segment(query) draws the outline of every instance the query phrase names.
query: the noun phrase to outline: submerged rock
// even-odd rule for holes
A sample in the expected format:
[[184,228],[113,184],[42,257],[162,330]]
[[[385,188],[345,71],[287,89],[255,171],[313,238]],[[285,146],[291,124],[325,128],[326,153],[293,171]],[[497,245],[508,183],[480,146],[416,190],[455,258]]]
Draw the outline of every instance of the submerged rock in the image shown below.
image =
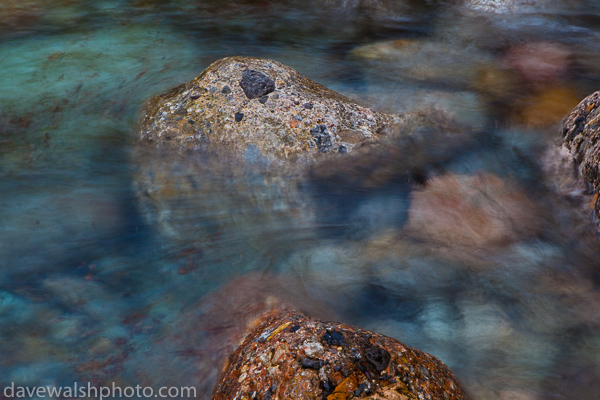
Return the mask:
[[140,141],[181,149],[207,149],[218,154],[239,159],[249,158],[259,159],[269,165],[274,164],[280,166],[295,161],[311,162],[325,156],[350,152],[355,145],[375,137],[384,127],[394,121],[394,117],[360,106],[349,99],[303,76],[293,69],[273,60],[245,57],[229,57],[214,62],[195,79],[149,101],[140,128]]
[[248,335],[228,360],[224,367],[222,376],[214,392],[213,399],[253,398],[272,399],[317,399],[338,400],[355,398],[401,400],[429,398],[455,400],[468,398],[461,385],[447,366],[433,356],[407,346],[392,338],[339,323],[317,321],[295,311],[281,311],[261,317],[255,324],[256,328]]
[[541,6],[549,2],[543,0],[539,1],[523,0],[465,0],[463,6],[468,10],[476,12],[498,14],[508,14],[534,11]]
[[[212,252],[217,259],[225,254],[249,255],[248,248],[267,254],[271,261],[313,235],[315,225],[340,225],[346,215],[333,210],[334,204],[314,204],[314,199],[331,190],[330,179],[347,182],[336,177],[362,171],[349,182],[360,194],[354,203],[362,203],[364,193],[382,186],[382,181],[403,181],[424,163],[415,146],[408,146],[405,142],[419,142],[418,137],[429,137],[431,132],[444,132],[443,137],[453,136],[449,147],[462,146],[468,138],[458,138],[449,120],[435,112],[417,112],[400,115],[389,115],[363,107],[299,74],[294,70],[275,61],[248,57],[232,57],[216,61],[194,80],[149,101],[139,129],[139,140],[133,157],[138,169],[135,179],[143,213],[150,224],[156,227],[172,241],[199,246],[209,258]],[[391,167],[384,165],[390,157],[411,160]],[[403,219],[400,215],[392,222],[401,224]],[[406,154],[391,147],[407,149]],[[350,173],[346,167],[356,165]]]
[[562,128],[563,146],[570,154],[577,170],[579,176],[589,187],[594,196],[590,204],[598,217],[600,210],[599,191],[600,193],[600,176],[599,172],[600,158],[600,143],[598,139],[600,136],[600,125],[598,121],[600,117],[600,91],[597,91],[584,99],[575,107],[563,122]]
[[369,63],[370,68],[380,69],[382,76],[390,76],[389,70],[395,71],[391,76],[395,77],[399,74],[405,78],[418,81],[441,82],[462,87],[469,87],[473,82],[473,78],[493,68],[494,59],[488,54],[471,46],[461,46],[445,41],[428,41],[417,39],[397,39],[366,44],[353,49],[351,54],[358,59]]
[[485,173],[473,176],[450,174],[430,179],[423,191],[413,191],[408,226],[414,231],[435,242],[447,243],[456,245],[473,246],[508,244],[523,238],[534,236],[542,231],[542,212],[524,191],[497,176]]
[[258,253],[265,253],[283,243],[290,244],[305,237],[312,215],[303,191],[298,189],[296,177],[303,173],[304,167],[321,159],[343,156],[359,144],[375,140],[386,125],[402,119],[361,107],[347,98],[316,83],[277,61],[248,57],[230,57],[215,62],[195,79],[149,101],[139,128],[139,139],[133,162],[139,167],[135,179],[144,214],[149,222],[173,240],[215,247],[214,237],[227,246],[216,253],[240,254],[231,244],[258,249]]

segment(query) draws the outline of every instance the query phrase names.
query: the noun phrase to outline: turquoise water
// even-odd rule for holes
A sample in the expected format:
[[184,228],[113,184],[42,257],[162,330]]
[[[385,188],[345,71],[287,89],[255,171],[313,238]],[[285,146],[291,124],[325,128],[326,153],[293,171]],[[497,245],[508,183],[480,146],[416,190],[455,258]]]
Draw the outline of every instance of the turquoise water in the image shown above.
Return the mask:
[[[33,0],[0,4],[0,284],[0,386],[69,386],[79,384],[135,386],[194,386],[200,399],[208,397],[237,321],[274,297],[314,313],[379,331],[439,357],[456,373],[474,399],[597,399],[600,394],[600,353],[597,242],[581,193],[562,190],[542,159],[557,138],[561,117],[600,84],[600,8],[592,1],[513,2],[510,10],[484,2],[377,2],[223,1],[175,1],[47,2]],[[191,79],[218,58],[237,54],[273,58],[366,105],[389,112],[440,109],[457,122],[450,140],[439,140],[436,132],[425,132],[407,145],[411,150],[382,157],[392,171],[405,167],[404,158],[419,171],[412,178],[352,176],[343,167],[326,179],[316,174],[293,197],[265,184],[260,176],[226,177],[217,174],[197,178],[206,190],[178,202],[178,218],[193,221],[198,228],[177,236],[141,205],[136,190],[135,128],[142,105],[150,97]],[[493,197],[492,202],[478,198],[494,225],[488,232],[466,233],[452,216],[479,221],[476,210],[443,193],[464,193],[448,175]],[[496,176],[473,182],[468,176]],[[439,192],[426,190],[439,184]]]

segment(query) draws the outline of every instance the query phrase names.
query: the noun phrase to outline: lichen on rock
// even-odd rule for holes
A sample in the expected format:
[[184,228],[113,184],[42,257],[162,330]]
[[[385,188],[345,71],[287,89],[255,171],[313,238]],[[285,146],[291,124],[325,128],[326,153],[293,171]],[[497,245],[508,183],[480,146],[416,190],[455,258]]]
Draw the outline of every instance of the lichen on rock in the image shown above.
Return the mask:
[[[254,328],[229,358],[213,394],[213,400],[240,399],[310,399],[345,400],[357,398],[387,400],[445,399],[450,400],[469,399],[453,373],[438,359],[426,353],[409,347],[390,337],[339,323],[318,321],[295,311],[280,310],[260,317]],[[313,350],[320,347],[318,353]]]
[[359,105],[347,98],[305,77],[293,69],[273,60],[245,57],[229,57],[214,62],[195,79],[149,101],[140,126],[141,141],[183,149],[207,148],[216,153],[242,159],[250,152],[279,167],[298,161],[311,162],[326,156],[349,152],[357,144],[373,138],[388,124],[392,123],[395,118]]

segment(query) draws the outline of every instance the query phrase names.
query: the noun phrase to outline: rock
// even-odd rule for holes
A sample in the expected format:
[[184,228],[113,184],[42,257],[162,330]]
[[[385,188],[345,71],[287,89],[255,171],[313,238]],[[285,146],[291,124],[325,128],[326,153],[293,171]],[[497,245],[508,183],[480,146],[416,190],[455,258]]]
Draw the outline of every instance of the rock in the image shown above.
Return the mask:
[[266,254],[273,248],[295,244],[307,234],[313,218],[307,195],[299,189],[295,178],[277,172],[267,173],[263,161],[256,148],[247,154],[247,159],[231,161],[210,153],[200,151],[182,155],[177,149],[160,149],[144,146],[137,149],[133,162],[137,169],[134,179],[142,213],[148,224],[158,231],[163,239],[167,239],[166,245],[184,248],[191,246],[197,247],[204,256],[204,261],[222,262],[229,257],[237,263],[242,255],[250,259],[256,254]]
[[[464,7],[475,12],[499,14],[507,14],[519,12],[523,12],[535,10],[534,6],[539,6],[535,1],[525,0],[465,0]],[[542,0],[538,3],[543,3],[546,1]]]
[[598,139],[600,135],[600,131],[598,121],[600,117],[600,90],[584,98],[571,112],[563,122],[562,127],[563,147],[568,151],[571,156],[579,176],[589,187],[594,196],[591,201],[590,206],[598,217],[600,210],[599,194],[600,188],[600,176],[599,172],[600,156],[600,143]]
[[[207,247],[216,245],[212,237],[227,245],[214,252],[217,258],[227,254],[249,256],[248,246],[276,261],[271,248],[282,254],[311,236],[315,221],[314,196],[329,188],[321,182],[337,175],[346,165],[356,163],[357,169],[370,169],[369,162],[389,159],[378,156],[390,146],[402,147],[402,137],[411,136],[417,143],[420,130],[444,132],[443,137],[452,136],[459,148],[467,138],[458,139],[448,119],[433,112],[418,112],[399,115],[388,115],[362,107],[275,61],[246,57],[232,57],[216,61],[196,79],[149,101],[138,132],[140,136],[132,162],[138,167],[135,179],[143,213],[150,225],[156,226],[171,242],[197,245],[208,255]],[[396,168],[378,164],[373,179],[402,180],[417,161],[413,159]],[[331,218],[324,216],[321,225],[339,223],[337,214]],[[391,157],[404,158],[399,150],[389,152]],[[372,185],[366,181],[359,191]],[[389,174],[403,174],[401,178]]]
[[575,9],[581,2],[578,0],[571,0],[567,1],[561,0],[463,0],[462,7],[467,11],[475,14],[488,15],[492,15],[500,19],[509,16],[517,16],[529,14],[557,13],[563,10]]
[[559,43],[543,41],[538,42],[534,41],[523,44],[520,44],[512,47],[508,50],[505,61],[506,65],[517,72],[528,82],[535,85],[552,83],[565,76],[571,62],[572,55],[567,47]]
[[534,236],[540,232],[542,227],[542,213],[524,191],[495,175],[486,173],[473,176],[449,174],[431,179],[423,191],[413,191],[408,226],[418,234],[440,243],[470,246],[494,245],[511,243],[521,238]]
[[[294,311],[279,311],[259,318],[260,324],[247,336],[225,364],[222,375],[213,395],[214,400],[259,398],[266,399],[317,399],[338,400],[356,398],[402,400],[429,398],[451,399],[469,399],[461,385],[451,371],[435,357],[407,346],[392,338],[339,323],[323,322]],[[324,349],[323,353],[306,352],[306,341],[320,345]]]
[[309,234],[313,218],[310,202],[304,191],[298,188],[297,177],[303,174],[307,166],[323,159],[343,157],[357,146],[377,139],[386,125],[403,120],[358,105],[347,98],[316,83],[276,61],[247,57],[230,57],[215,62],[195,79],[149,101],[139,128],[139,140],[133,157],[138,169],[135,179],[144,217],[173,243],[198,246],[208,255],[207,247],[216,247],[215,257],[222,259],[226,254],[236,258],[241,254],[253,258],[247,248],[252,248],[274,261],[275,254],[269,249],[278,248],[277,252],[285,253],[285,246],[293,246]]
[[159,146],[191,150],[208,149],[212,152],[235,159],[254,158],[280,167],[294,161],[312,162],[317,159],[341,153],[350,152],[356,144],[373,138],[387,125],[394,121],[394,117],[360,106],[349,99],[318,84],[303,76],[296,71],[276,61],[249,57],[229,57],[214,62],[195,79],[149,101],[147,105],[139,131],[141,141]]
[[385,228],[398,228],[405,223],[409,206],[408,196],[414,183],[422,183],[433,171],[469,149],[481,147],[482,138],[470,130],[457,125],[455,121],[444,112],[433,110],[404,114],[402,123],[386,129],[379,141],[366,143],[356,147],[352,154],[337,158],[330,158],[310,167],[303,183],[309,188],[314,196],[315,208],[315,219],[320,225],[320,231],[326,230],[330,234],[349,234],[355,238],[364,236]]
[[[209,399],[222,367],[228,356],[234,351],[244,338],[248,331],[254,328],[253,322],[261,315],[283,308],[292,308],[323,319],[339,319],[336,314],[307,294],[301,280],[297,278],[263,273],[250,273],[229,280],[226,284],[203,297],[201,301],[192,301],[186,306],[174,313],[172,306],[159,311],[155,309],[166,306],[149,307],[147,316],[142,315],[147,311],[135,312],[128,320],[129,329],[139,334],[143,331],[144,340],[153,351],[133,351],[127,361],[128,380],[155,387],[174,385],[196,387],[200,399]],[[311,349],[318,354],[318,346]]]
[[[466,47],[461,44],[441,40],[399,39],[382,41],[363,45],[352,50],[351,54],[357,58],[367,62],[370,68],[378,69],[383,76],[392,76],[397,79],[398,74],[406,78],[415,80],[441,83],[454,85],[460,87],[469,87],[473,83],[473,78],[483,73],[493,67],[494,59],[490,54],[477,49],[472,46]],[[394,70],[394,75],[389,73],[390,69]]]

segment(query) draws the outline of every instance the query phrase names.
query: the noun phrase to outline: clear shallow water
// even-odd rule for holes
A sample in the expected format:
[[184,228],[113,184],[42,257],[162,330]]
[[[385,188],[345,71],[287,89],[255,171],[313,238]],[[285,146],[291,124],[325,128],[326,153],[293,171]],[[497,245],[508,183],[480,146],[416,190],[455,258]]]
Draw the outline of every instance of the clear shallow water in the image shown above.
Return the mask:
[[[599,396],[600,353],[597,242],[577,199],[566,199],[556,193],[552,178],[539,164],[546,147],[557,139],[559,120],[582,98],[599,87],[598,7],[588,1],[543,1],[543,7],[522,6],[509,12],[437,2],[421,6],[408,1],[371,8],[349,2],[326,5],[319,14],[301,2],[102,2],[4,3],[1,16],[0,177],[0,384],[68,386],[79,383],[197,387],[201,398],[207,397],[235,322],[276,297],[313,313],[382,332],[441,358],[459,376],[474,399],[595,399]],[[136,160],[131,158],[140,107],[149,97],[191,79],[217,58],[239,54],[275,58],[333,89],[383,111],[400,112],[437,107],[460,122],[452,140],[441,141],[425,132],[406,155],[429,184],[398,182],[393,172],[406,167],[403,154],[391,153],[382,159],[392,172],[349,177],[345,169],[304,182],[303,190],[292,196],[280,191],[296,184],[267,185],[260,177],[211,175],[199,178],[206,190],[178,201],[177,217],[198,226],[182,237],[165,231],[160,218],[148,218],[135,193]],[[465,179],[490,173],[499,178]],[[495,223],[481,232],[482,220]],[[474,197],[475,207],[460,199]]]

